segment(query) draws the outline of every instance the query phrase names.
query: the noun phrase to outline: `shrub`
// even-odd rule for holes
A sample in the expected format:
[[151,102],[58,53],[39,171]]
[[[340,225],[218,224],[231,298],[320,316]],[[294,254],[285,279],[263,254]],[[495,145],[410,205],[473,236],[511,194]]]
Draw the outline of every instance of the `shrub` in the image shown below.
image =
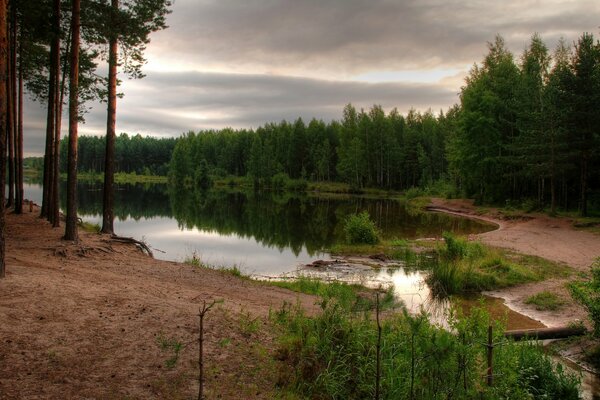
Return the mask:
[[598,257],[592,267],[592,277],[591,281],[583,282],[577,282],[573,283],[569,286],[572,296],[581,304],[586,308],[594,328],[594,335],[600,337],[600,259]]
[[290,179],[288,175],[285,173],[281,172],[276,174],[271,178],[271,186],[273,190],[279,190],[281,191],[285,189]]
[[459,239],[454,236],[451,232],[443,232],[443,238],[446,244],[445,255],[448,259],[453,260],[458,260],[464,258],[467,254],[467,242],[463,239]]
[[351,214],[346,220],[344,228],[346,239],[349,244],[377,244],[379,241],[379,232],[374,222],[370,218],[369,213],[365,211],[359,214]]
[[300,192],[305,191],[307,190],[308,186],[308,182],[304,179],[297,179],[295,180],[289,180],[286,185],[286,189],[290,191]]

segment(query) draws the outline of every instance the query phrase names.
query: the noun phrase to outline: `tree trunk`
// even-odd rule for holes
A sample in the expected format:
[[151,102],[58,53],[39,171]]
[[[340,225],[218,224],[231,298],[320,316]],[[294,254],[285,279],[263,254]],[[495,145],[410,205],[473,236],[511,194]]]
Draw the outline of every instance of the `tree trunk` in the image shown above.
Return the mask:
[[15,169],[15,134],[16,130],[15,117],[15,107],[16,103],[15,98],[16,91],[15,84],[15,65],[16,51],[15,47],[16,31],[16,10],[14,2],[9,6],[10,14],[10,18],[8,38],[9,39],[8,60],[9,63],[8,68],[8,120],[7,140],[8,150],[8,186],[9,192],[6,207],[9,208],[14,205]]
[[[23,66],[21,60],[19,64],[18,89],[18,110],[17,133],[17,174],[16,178],[17,182],[16,189],[16,195],[15,214],[21,214],[22,212],[24,196],[23,177]],[[22,54],[22,44],[20,53]]]
[[[114,194],[113,190],[114,176],[116,113],[116,96],[117,74],[117,50],[118,38],[116,34],[113,34],[110,39],[109,46],[109,67],[108,90],[107,126],[106,141],[103,197],[103,214],[102,233],[114,234],[114,229],[113,225],[114,217]],[[119,5],[118,0],[112,0],[112,10],[115,15],[118,11]]]
[[7,73],[6,75],[8,60],[7,61],[8,49],[7,26],[7,0],[0,0],[0,278],[4,278],[5,274],[5,209],[4,205],[6,176],[6,144],[7,118]]
[[77,153],[78,131],[78,95],[79,61],[80,19],[80,0],[72,0],[72,12],[71,29],[72,33],[71,42],[70,88],[69,99],[69,132],[68,165],[67,200],[66,215],[65,240],[78,241],[77,218]]
[[[54,156],[53,158],[54,145],[55,115],[54,115],[56,108],[54,102],[56,97],[55,95],[56,89],[55,85],[56,81],[56,71],[54,67],[56,64],[56,59],[59,59],[59,54],[56,48],[53,40],[50,53],[49,89],[48,92],[48,104],[44,164],[43,192],[41,212],[40,216],[50,219],[51,204],[53,196],[52,189]],[[57,28],[59,25],[59,17],[54,9],[53,22],[54,36],[59,35]]]
[[60,208],[59,181],[60,173],[59,169],[60,153],[60,146],[62,107],[62,87],[59,92],[60,70],[60,21],[61,17],[60,0],[54,0],[54,21],[56,34],[52,42],[52,46],[57,55],[54,60],[54,64],[50,67],[54,70],[54,96],[52,101],[54,105],[54,120],[53,157],[51,167],[52,171],[51,175],[50,190],[52,194],[48,211],[49,213],[49,219],[54,227],[60,227]]

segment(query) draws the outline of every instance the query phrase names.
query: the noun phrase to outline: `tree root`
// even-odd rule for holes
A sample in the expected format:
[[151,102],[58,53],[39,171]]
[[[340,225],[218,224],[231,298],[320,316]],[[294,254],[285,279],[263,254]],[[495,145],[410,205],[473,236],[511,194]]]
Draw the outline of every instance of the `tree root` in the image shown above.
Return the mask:
[[139,241],[133,238],[127,237],[118,236],[113,234],[110,238],[114,241],[122,243],[130,243],[134,244],[141,250],[146,252],[150,257],[154,258],[153,253],[147,244],[141,241]]

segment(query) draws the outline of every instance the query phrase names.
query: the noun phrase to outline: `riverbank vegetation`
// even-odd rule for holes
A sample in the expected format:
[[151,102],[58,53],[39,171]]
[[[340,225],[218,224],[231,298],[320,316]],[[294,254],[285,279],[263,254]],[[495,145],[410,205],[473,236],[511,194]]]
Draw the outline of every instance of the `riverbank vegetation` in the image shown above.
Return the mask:
[[506,250],[492,248],[477,242],[469,242],[446,231],[443,236],[445,243],[436,246],[434,254],[436,259],[431,263],[431,270],[427,280],[433,292],[444,296],[502,288],[530,282],[545,280],[551,277],[564,277],[570,275],[570,268],[537,257],[520,255]]
[[[521,399],[537,398],[560,399],[579,399],[579,379],[565,372],[560,365],[555,364],[538,344],[516,344],[504,338],[502,325],[494,324],[492,338],[488,337],[488,328],[491,324],[488,315],[480,310],[473,310],[468,318],[456,315],[450,319],[450,331],[431,325],[426,314],[412,316],[407,313],[393,314],[382,317],[378,311],[376,298],[370,308],[357,310],[352,304],[335,296],[338,291],[322,292],[321,313],[312,317],[307,316],[302,309],[288,305],[270,315],[279,330],[277,357],[286,367],[281,369],[279,381],[287,390],[307,398],[384,399],[410,398],[414,399],[475,398],[498,399],[502,398]],[[486,371],[490,354],[494,374],[488,379]],[[489,341],[494,346],[491,354],[486,346]]]

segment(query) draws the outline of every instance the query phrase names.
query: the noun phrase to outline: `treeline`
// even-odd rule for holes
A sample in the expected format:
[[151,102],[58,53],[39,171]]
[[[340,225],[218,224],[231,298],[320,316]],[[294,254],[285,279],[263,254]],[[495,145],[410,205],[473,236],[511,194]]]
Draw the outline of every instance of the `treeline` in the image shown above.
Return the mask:
[[596,208],[600,207],[600,65],[600,45],[591,34],[585,33],[571,48],[561,41],[552,55],[539,36],[534,35],[529,46],[517,61],[506,48],[503,40],[499,37],[489,45],[489,52],[482,64],[473,67],[461,92],[461,105],[455,108],[456,125],[447,138],[447,157],[449,161],[449,174],[466,195],[488,202],[529,199],[541,206],[549,205],[554,212],[557,206],[567,209],[578,208],[583,215],[587,214],[588,204],[591,200]]
[[402,190],[433,185],[441,181],[452,184],[453,195],[472,197],[484,203],[528,203],[530,207],[577,209],[585,216],[590,202],[596,208],[600,207],[600,93],[600,45],[591,34],[584,33],[571,48],[562,40],[552,55],[537,33],[517,61],[500,36],[489,46],[489,52],[481,64],[474,66],[461,89],[460,104],[436,115],[430,111],[423,113],[412,110],[405,116],[394,109],[387,114],[378,104],[367,110],[357,110],[350,104],[344,108],[342,120],[328,123],[314,119],[307,124],[301,119],[291,122],[269,123],[255,130],[231,130],[187,132],[175,146],[170,166],[170,177],[175,182],[202,182],[207,171],[216,176],[249,176],[257,186],[269,186],[275,177],[278,182],[282,175],[294,179],[345,182],[358,189],[369,187]]
[[[143,137],[139,134],[130,136],[122,132],[115,140],[114,172],[134,173],[142,175],[157,175],[166,176],[168,172],[168,167],[177,138],[167,138]],[[88,136],[81,136],[78,140],[78,157],[77,164],[79,172],[87,172],[100,173],[104,172],[105,162],[106,137]],[[66,172],[67,162],[67,137],[61,141],[61,172]]]
[[394,110],[387,116],[381,106],[374,106],[368,111],[363,110],[357,111],[351,104],[344,107],[344,119],[340,122],[335,121],[328,123],[314,119],[307,124],[300,118],[293,122],[270,123],[255,130],[232,130],[189,132],[177,142],[171,162],[171,177],[176,181],[197,178],[206,164],[213,175],[222,176],[226,175],[249,176],[259,185],[269,185],[275,175],[286,174],[289,178],[319,181],[344,181],[356,188],[373,187],[401,189],[425,185],[443,177],[447,169],[445,154],[445,138],[448,134],[446,116],[435,117],[430,111],[423,114],[413,110],[405,117]]

